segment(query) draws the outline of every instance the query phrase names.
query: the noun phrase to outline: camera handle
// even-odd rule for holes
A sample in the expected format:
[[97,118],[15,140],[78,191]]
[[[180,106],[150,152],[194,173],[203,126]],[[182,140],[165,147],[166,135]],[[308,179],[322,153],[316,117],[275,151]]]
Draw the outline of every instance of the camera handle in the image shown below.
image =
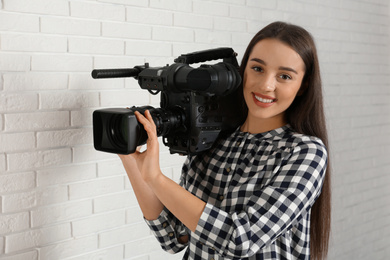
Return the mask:
[[190,64],[197,63],[214,60],[221,59],[225,62],[229,63],[238,68],[238,63],[236,59],[237,53],[231,48],[224,47],[222,48],[218,48],[206,50],[184,54],[183,54],[174,60],[175,63],[179,63]]

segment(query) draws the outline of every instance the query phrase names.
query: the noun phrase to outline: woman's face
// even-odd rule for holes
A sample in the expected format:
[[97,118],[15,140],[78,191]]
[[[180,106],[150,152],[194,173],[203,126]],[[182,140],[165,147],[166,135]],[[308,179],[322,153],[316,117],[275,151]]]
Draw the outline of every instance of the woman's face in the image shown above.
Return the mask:
[[286,124],[284,114],[293,101],[299,90],[305,73],[305,66],[301,57],[289,46],[276,39],[265,39],[258,42],[254,47],[250,55],[244,72],[243,87],[244,96],[248,109],[248,116],[242,128],[243,131],[254,133],[265,132],[282,126]]

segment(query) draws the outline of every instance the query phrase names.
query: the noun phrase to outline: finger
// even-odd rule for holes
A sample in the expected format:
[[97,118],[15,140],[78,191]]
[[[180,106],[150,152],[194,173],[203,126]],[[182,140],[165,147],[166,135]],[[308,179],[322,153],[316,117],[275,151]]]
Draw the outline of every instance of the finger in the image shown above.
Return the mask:
[[151,112],[146,111],[145,114],[148,118],[147,118],[137,111],[135,111],[134,114],[136,115],[137,119],[143,126],[149,137],[152,137],[149,135],[156,136],[157,136],[157,133],[156,126],[150,113]]
[[147,118],[152,125],[153,126],[155,127],[155,123],[149,110],[146,110],[145,113],[146,118]]

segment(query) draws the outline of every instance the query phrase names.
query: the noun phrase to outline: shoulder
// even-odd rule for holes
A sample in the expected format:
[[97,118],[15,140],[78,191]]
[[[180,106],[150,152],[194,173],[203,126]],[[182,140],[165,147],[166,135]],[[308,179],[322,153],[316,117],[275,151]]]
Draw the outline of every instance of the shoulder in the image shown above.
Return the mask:
[[327,156],[327,149],[326,147],[320,138],[313,136],[306,135],[294,132],[290,132],[286,137],[286,139],[291,146],[295,152],[300,151],[302,151],[313,154],[317,154],[321,156]]
[[288,146],[290,151],[289,160],[293,160],[295,164],[306,165],[307,167],[321,169],[323,170],[326,169],[328,161],[328,153],[326,147],[320,138],[312,136],[302,134],[291,131],[284,136],[284,141],[286,146]]

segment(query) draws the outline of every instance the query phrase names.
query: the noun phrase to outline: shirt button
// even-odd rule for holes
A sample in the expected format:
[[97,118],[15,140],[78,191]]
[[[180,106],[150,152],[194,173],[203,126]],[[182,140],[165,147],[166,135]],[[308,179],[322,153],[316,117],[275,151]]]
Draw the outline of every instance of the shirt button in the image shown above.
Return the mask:
[[227,169],[226,167],[226,170],[229,174],[231,170],[231,169],[229,166]]
[[236,146],[240,146],[241,142],[239,140],[236,144]]
[[220,194],[219,199],[221,202],[224,198],[224,196],[222,195],[221,196]]
[[172,238],[174,235],[174,234],[175,233],[171,232],[167,235]]
[[167,222],[164,222],[162,225],[163,228],[166,228],[168,226]]

